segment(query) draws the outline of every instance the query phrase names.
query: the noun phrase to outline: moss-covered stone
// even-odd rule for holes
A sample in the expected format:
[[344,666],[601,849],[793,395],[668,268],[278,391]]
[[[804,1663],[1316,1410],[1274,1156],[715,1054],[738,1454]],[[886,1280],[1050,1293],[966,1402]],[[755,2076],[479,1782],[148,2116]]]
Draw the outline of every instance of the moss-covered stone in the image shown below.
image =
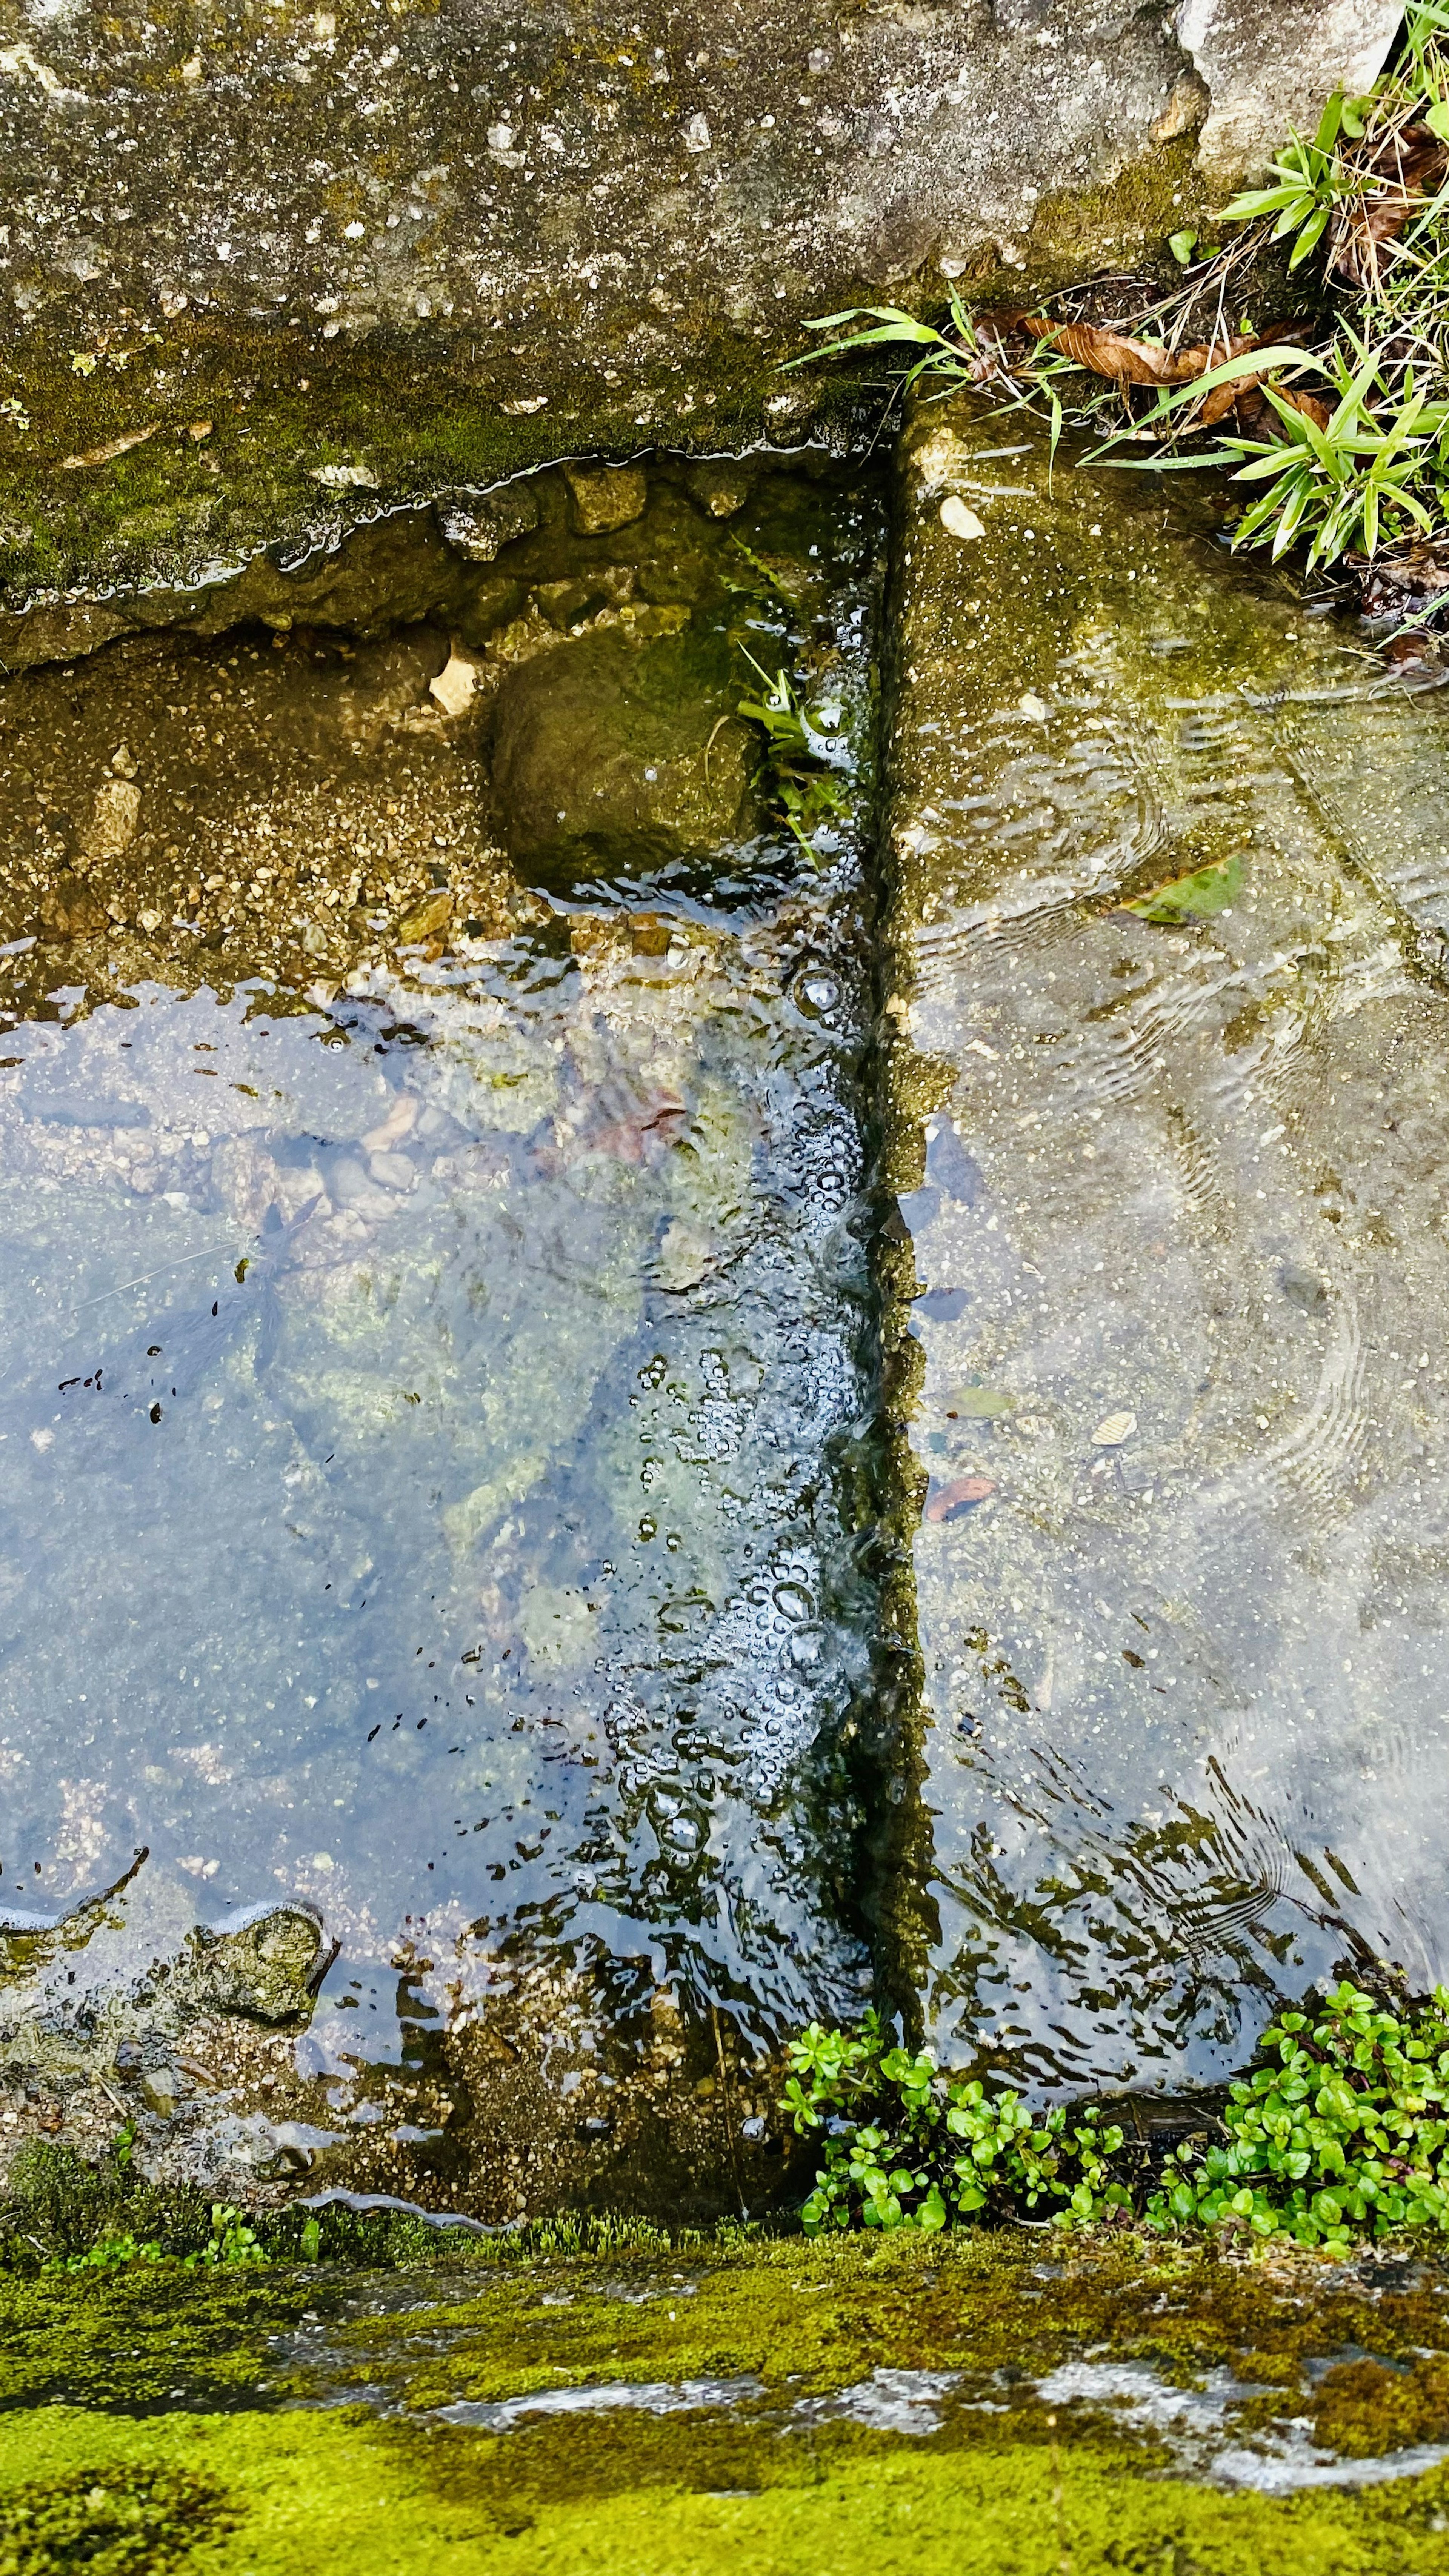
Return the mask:
[[[1052,2245],[1017,2232],[941,2242],[719,2245],[485,2266],[385,2283],[324,2268],[233,2283],[153,2268],[109,2285],[101,2332],[82,2322],[88,2286],[55,2278],[7,2286],[4,2340],[11,2362],[0,2567],[23,2576],[94,2562],[125,2576],[125,2532],[150,2515],[158,2532],[154,2562],[228,2571],[413,2571],[446,2546],[448,2566],[702,2575],[729,2562],[767,2571],[999,2571],[1035,2576],[1131,2569],[1143,2576],[1428,2576],[1449,2567],[1449,2470],[1436,2466],[1360,2492],[1230,2493],[1192,2476],[1163,2433],[1096,2400],[1037,2393],[1046,2373],[1105,2347],[1189,2391],[1226,2368],[1241,2386],[1272,2380],[1278,2417],[1314,2410],[1316,2438],[1361,2459],[1437,2438],[1425,2347],[1441,2335],[1443,2282],[1430,2272],[1362,2273],[1316,2261],[1232,2263],[1123,2241]],[[632,2382],[637,2401],[530,2412],[506,2401]],[[69,2382],[24,2375],[45,2347],[69,2358]],[[131,2390],[98,2358],[125,2346],[138,2356]],[[154,2412],[166,2351],[184,2404]],[[1378,2357],[1314,2373],[1313,2362],[1368,2345]],[[1230,2436],[1255,2438],[1246,2403]]]

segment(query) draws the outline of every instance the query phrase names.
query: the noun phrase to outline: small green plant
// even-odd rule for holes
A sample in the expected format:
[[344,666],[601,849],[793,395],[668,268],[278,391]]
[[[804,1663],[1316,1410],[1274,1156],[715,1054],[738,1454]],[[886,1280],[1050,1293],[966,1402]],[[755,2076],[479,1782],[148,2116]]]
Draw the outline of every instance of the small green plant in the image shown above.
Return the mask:
[[1357,2237],[1429,2230],[1449,2234],[1449,1989],[1438,1987],[1428,2005],[1398,2015],[1368,1992],[1346,1982],[1332,1990],[1317,2013],[1283,2013],[1264,2033],[1259,2052],[1267,2062],[1232,2087],[1222,2120],[1226,2144],[1178,2149],[1173,2172],[1145,2211],[1149,2223],[1163,2230],[1234,2223],[1256,2234],[1345,2250]]
[[73,2274],[94,2270],[108,2272],[121,2269],[138,2262],[150,2265],[164,2260],[161,2245],[154,2240],[138,2241],[131,2232],[104,2237],[87,2251],[54,2260],[46,2269]]
[[819,865],[812,837],[821,822],[848,815],[849,809],[841,784],[818,745],[803,702],[783,665],[772,678],[746,649],[740,648],[764,687],[761,694],[740,700],[737,712],[764,730],[767,745],[756,773],[756,783],[767,802],[774,807],[812,865]]
[[823,2133],[824,2159],[802,2214],[807,2234],[833,2228],[936,2231],[960,2222],[1042,2217],[1066,2228],[1136,2218],[1160,2233],[1213,2229],[1253,2238],[1283,2238],[1341,2253],[1363,2238],[1449,2231],[1449,1988],[1397,2010],[1361,1987],[1342,1981],[1313,2010],[1284,2013],[1264,2032],[1253,2071],[1231,2086],[1222,2114],[1172,2154],[1156,2180],[1101,2110],[1034,2109],[1014,2089],[941,2073],[931,2057],[894,2044],[872,2011],[849,2032],[810,2025],[792,2044],[783,2104],[799,2134]]
[[1238,195],[1223,211],[1223,221],[1250,222],[1273,216],[1272,241],[1296,236],[1288,267],[1295,270],[1313,251],[1338,209],[1364,194],[1364,173],[1341,157],[1337,149],[1340,137],[1361,142],[1374,102],[1371,96],[1350,101],[1338,92],[1327,103],[1312,143],[1293,134],[1273,166],[1274,185]]
[[213,2204],[211,2210],[211,2235],[204,2247],[184,2257],[184,2268],[244,2266],[266,2263],[269,2259],[256,2234],[237,2209],[231,2205]]
[[798,2134],[825,2129],[825,2158],[801,2217],[808,2235],[830,2227],[939,2232],[958,2218],[1048,2215],[1060,2227],[1083,2225],[1131,2207],[1132,2193],[1109,2171],[1109,2160],[1123,2146],[1123,2133],[1091,2113],[1073,2122],[1062,2108],[1032,2114],[1013,2089],[990,2092],[979,2080],[941,2075],[931,2057],[890,2043],[877,2014],[868,2011],[854,2031],[845,2034],[813,2024],[792,2043],[784,2103]]

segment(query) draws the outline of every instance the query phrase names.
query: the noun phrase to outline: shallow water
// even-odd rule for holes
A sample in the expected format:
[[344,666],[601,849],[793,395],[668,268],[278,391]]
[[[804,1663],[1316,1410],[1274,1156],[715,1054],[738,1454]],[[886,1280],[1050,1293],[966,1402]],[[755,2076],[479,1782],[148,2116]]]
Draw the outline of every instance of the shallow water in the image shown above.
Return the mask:
[[[1396,1960],[1418,1987],[1449,1971],[1445,1605],[1449,1501],[1443,1471],[1449,1271],[1449,1005],[1437,972],[1449,707],[1441,691],[1408,700],[1342,628],[1306,620],[1294,595],[1105,476],[1047,479],[1040,456],[1017,462],[1031,498],[991,502],[967,580],[935,506],[979,434],[965,413],[908,478],[913,559],[900,742],[898,978],[911,1049],[898,1078],[922,1108],[904,1209],[918,1277],[910,1333],[924,1377],[908,1437],[930,1480],[915,1557],[926,1710],[920,1965],[938,2038],[1058,2084],[1174,2090],[1239,2068],[1273,2005],[1343,1963]],[[1204,915],[1149,923],[1122,906],[1167,881],[1221,864],[1233,873]]]
[[[754,2036],[856,2003],[865,1969],[848,1876],[859,1819],[841,1736],[870,1675],[874,1620],[850,1462],[868,1440],[873,1405],[857,1071],[867,1018],[861,924],[872,509],[849,493],[766,476],[724,527],[666,485],[642,525],[606,540],[526,538],[479,580],[558,578],[558,562],[667,549],[705,660],[790,659],[828,716],[860,820],[823,834],[815,873],[770,822],[682,865],[634,854],[614,895],[578,883],[520,900],[487,805],[487,730],[442,731],[426,688],[450,638],[415,626],[339,668],[329,638],[122,645],[86,666],[69,802],[83,818],[120,731],[156,838],[191,836],[158,863],[200,882],[224,834],[273,863],[251,912],[216,875],[230,935],[208,947],[181,918],[173,951],[146,954],[134,887],[113,932],[16,952],[33,1000],[5,1037],[0,1085],[1,1776],[6,1816],[0,1898],[54,1912],[149,1854],[125,1901],[130,1932],[164,1946],[188,1920],[279,1895],[313,1905],[337,1954],[298,2063],[330,2079],[331,2132],[384,2117],[369,2070],[502,2009],[520,1972],[554,1961],[569,1976],[527,2035],[554,2069],[556,2121],[610,2126],[589,2059],[613,2017],[662,1996],[688,2027],[715,2006]],[[247,970],[285,952],[288,892],[323,847],[320,764],[331,769],[327,840],[345,871],[390,814],[392,886],[444,847],[458,910],[515,903],[517,927],[383,938],[361,917],[342,985]],[[10,767],[37,777],[70,675],[35,673],[11,696]],[[188,775],[176,708],[221,672],[214,739]],[[586,605],[556,667],[599,632]]]

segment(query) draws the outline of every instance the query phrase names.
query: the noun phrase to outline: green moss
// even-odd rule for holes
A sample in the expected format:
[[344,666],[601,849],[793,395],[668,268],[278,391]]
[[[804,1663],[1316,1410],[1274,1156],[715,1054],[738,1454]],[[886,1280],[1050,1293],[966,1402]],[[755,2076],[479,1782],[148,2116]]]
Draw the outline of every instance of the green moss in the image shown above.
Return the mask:
[[161,2576],[187,2559],[198,2542],[213,2536],[224,2522],[216,2489],[186,2472],[129,2465],[101,2480],[87,2470],[12,2493],[0,2507],[0,2568],[6,2576],[55,2576],[82,2565],[94,2576]]
[[[358,342],[305,346],[238,322],[222,331],[189,318],[137,337],[134,364],[76,375],[68,352],[35,335],[6,377],[6,393],[21,405],[28,428],[0,419],[0,589],[16,605],[36,591],[194,579],[212,565],[331,526],[350,525],[457,484],[485,484],[579,450],[628,455],[647,445],[741,447],[769,434],[766,400],[780,390],[774,362],[789,351],[724,331],[693,352],[686,372],[670,362],[611,387],[598,372],[608,355],[578,359],[571,335],[538,329],[523,360],[468,344],[433,346],[421,377],[415,344],[405,335],[378,332]],[[792,416],[786,436],[853,415],[859,394],[849,378],[823,375],[809,390],[810,420]],[[155,422],[156,435],[98,464],[63,467]],[[327,467],[359,470],[365,484],[330,486],[315,479]],[[543,408],[514,414],[508,404],[543,393]]]
[[[1449,2374],[1439,2354],[1445,2281],[1428,2270],[1385,2282],[1307,2255],[1270,2264],[1188,2256],[1125,2238],[1075,2243],[1059,2263],[1034,2233],[944,2239],[839,2240],[557,2258],[395,2283],[327,2267],[204,2281],[167,2264],[98,2283],[53,2275],[4,2286],[6,2505],[0,2511],[0,2576],[47,2576],[51,2567],[183,2563],[260,2576],[420,2569],[440,2546],[460,2568],[705,2571],[740,2558],[753,2570],[985,2571],[1138,2570],[1144,2575],[1401,2576],[1449,2571],[1449,2471],[1361,2493],[1229,2497],[1188,2483],[1156,2437],[1079,2398],[1049,2411],[1035,2392],[1045,2371],[1103,2349],[1185,2386],[1227,2367],[1248,2387],[1231,2438],[1311,2414],[1318,2438],[1357,2458],[1445,2436]],[[725,2380],[731,2401],[669,2409],[612,2406],[467,2426],[424,2411],[620,2380],[651,2387]],[[833,2394],[893,2370],[956,2372],[958,2403],[914,2436],[872,2429],[832,2404]],[[92,2523],[118,2497],[159,2518],[152,2561],[89,2554]]]
[[33,2531],[51,2528],[61,2547],[19,2555],[15,2489],[0,2513],[0,2569],[37,2576],[80,2564],[129,2569],[135,2560],[88,2557],[65,2542],[94,2492],[156,2498],[168,2546],[184,2511],[213,2515],[182,2560],[157,2554],[150,2562],[256,2576],[407,2576],[437,2567],[519,2571],[519,2576],[697,2575],[746,2565],[757,2576],[830,2569],[833,2576],[1000,2576],[1093,2576],[1108,2569],[1157,2576],[1426,2576],[1449,2568],[1443,2471],[1365,2494],[1317,2493],[1285,2500],[1227,2495],[1151,2474],[1121,2446],[1011,2445],[992,2434],[970,2453],[823,2425],[811,2441],[784,2446],[774,2428],[755,2442],[705,2430],[698,2417],[548,2427],[503,2435],[385,2425],[344,2414],[106,2421],[69,2410],[46,2410],[11,2428],[9,2463]]

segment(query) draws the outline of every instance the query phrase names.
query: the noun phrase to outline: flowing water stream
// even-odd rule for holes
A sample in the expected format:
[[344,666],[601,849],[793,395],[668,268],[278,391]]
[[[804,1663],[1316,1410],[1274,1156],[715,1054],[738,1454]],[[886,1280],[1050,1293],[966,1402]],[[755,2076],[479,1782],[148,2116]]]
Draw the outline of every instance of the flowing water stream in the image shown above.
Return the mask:
[[[571,2197],[756,2205],[779,2187],[770,2051],[799,2021],[914,1988],[944,2054],[982,2054],[1048,2088],[1174,2095],[1239,2067],[1272,2005],[1342,1959],[1392,1957],[1419,1983],[1445,1970],[1445,1320],[1449,1310],[1449,824],[1444,696],[1407,686],[1289,585],[1230,564],[1203,513],[1059,469],[961,411],[925,417],[903,466],[891,651],[881,645],[882,488],[822,461],[563,470],[399,520],[91,656],[14,677],[0,698],[0,1335],[0,1915],[7,2052],[84,2126],[89,2085],[128,2084],[158,2169],[327,2179],[503,2217]],[[740,700],[785,668],[843,806],[803,855]],[[1145,919],[1124,907],[1206,867],[1208,890]],[[240,1940],[270,1951],[272,1987],[236,1992]],[[878,807],[874,669],[895,668]],[[956,489],[987,522],[973,549],[938,518]],[[908,1741],[885,1722],[916,1671]]]
[[[218,2074],[177,1956],[268,1902],[315,1916],[323,1980],[302,2039],[258,2090],[210,2150],[265,2171],[336,2149],[348,2180],[513,2210],[647,2149],[697,2158],[704,2199],[760,2152],[765,2102],[710,2103],[740,2056],[814,2010],[853,2012],[870,1977],[852,1868],[864,1786],[850,1747],[873,1664],[869,1459],[874,1403],[859,1066],[869,1021],[863,859],[870,809],[870,639],[881,514],[869,486],[760,464],[727,477],[544,478],[513,501],[512,533],[455,509],[450,552],[427,517],[375,549],[372,634],[312,623],[151,637],[13,681],[0,714],[13,1004],[0,1074],[3,1499],[0,1897],[23,1949],[9,2013],[23,2052],[58,2068],[162,2058],[182,2134]],[[761,738],[734,710],[759,682],[788,669],[842,798],[809,864],[751,777]],[[36,1932],[131,1870],[108,1914],[56,1949]],[[25,886],[37,845],[68,919]]]

